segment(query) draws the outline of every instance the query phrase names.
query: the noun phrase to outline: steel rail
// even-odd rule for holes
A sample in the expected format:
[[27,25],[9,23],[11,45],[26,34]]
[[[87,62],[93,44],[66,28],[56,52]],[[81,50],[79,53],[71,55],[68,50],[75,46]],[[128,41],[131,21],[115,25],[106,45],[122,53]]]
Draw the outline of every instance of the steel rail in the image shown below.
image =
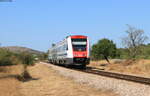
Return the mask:
[[131,75],[120,73],[107,71],[101,70],[97,68],[93,67],[89,67],[91,68],[82,69],[72,68],[69,69],[78,71],[92,74],[99,75],[103,76],[108,77],[119,79],[129,81],[135,82],[143,84],[150,85],[150,78],[146,77],[137,76],[135,75]]
[[[79,71],[80,71],[93,74],[99,75],[103,76],[110,77],[114,78],[119,79],[130,81],[140,83],[150,85],[150,78],[146,77],[142,77],[138,76],[125,74],[113,72],[110,72],[97,69],[99,70],[95,70],[91,69],[80,70],[76,69]],[[95,67],[94,69],[96,69]]]

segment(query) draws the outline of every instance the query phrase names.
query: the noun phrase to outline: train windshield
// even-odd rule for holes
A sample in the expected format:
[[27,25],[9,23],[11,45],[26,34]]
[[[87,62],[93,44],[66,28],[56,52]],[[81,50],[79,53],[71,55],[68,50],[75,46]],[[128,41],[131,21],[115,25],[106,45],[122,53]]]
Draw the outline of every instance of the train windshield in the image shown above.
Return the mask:
[[86,51],[87,39],[72,39],[73,50],[76,51]]

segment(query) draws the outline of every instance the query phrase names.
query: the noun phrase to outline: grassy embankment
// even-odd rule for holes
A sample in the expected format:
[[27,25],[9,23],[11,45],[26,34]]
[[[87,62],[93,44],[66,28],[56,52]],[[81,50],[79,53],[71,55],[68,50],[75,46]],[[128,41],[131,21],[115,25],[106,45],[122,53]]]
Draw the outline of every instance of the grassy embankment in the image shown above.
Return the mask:
[[119,72],[129,74],[133,74],[137,75],[150,77],[150,60],[146,59],[140,59],[133,61],[135,60],[125,60],[117,59],[114,59],[110,60],[111,64],[108,64],[107,61],[103,60],[95,61],[91,61],[90,65],[88,66],[92,66],[100,68],[104,70],[111,71]]

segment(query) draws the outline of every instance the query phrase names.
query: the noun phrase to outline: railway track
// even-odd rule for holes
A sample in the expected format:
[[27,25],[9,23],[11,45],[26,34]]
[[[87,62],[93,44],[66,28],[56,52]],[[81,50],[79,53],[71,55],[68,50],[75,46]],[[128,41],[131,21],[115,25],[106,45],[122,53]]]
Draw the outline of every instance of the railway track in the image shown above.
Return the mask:
[[87,68],[84,70],[75,69],[75,70],[82,71],[82,72],[94,74],[108,77],[119,79],[130,81],[144,84],[149,85],[150,85],[150,78],[137,76],[133,75],[121,74],[123,73],[110,72],[98,69],[99,68],[90,67],[92,68]]
[[93,74],[99,75],[103,76],[108,77],[119,79],[122,79],[123,80],[135,82],[143,84],[150,85],[150,78],[146,77],[137,76],[133,75],[124,74],[115,72],[106,71],[93,67],[87,67],[86,69],[72,68],[71,69],[82,72]]

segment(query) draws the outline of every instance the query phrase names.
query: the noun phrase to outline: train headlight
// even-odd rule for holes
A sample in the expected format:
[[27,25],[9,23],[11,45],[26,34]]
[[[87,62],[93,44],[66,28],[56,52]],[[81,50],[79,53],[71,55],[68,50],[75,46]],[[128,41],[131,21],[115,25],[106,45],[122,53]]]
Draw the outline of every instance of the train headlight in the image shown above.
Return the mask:
[[78,54],[74,54],[74,56],[78,56]]
[[83,56],[86,56],[86,54],[83,54]]

